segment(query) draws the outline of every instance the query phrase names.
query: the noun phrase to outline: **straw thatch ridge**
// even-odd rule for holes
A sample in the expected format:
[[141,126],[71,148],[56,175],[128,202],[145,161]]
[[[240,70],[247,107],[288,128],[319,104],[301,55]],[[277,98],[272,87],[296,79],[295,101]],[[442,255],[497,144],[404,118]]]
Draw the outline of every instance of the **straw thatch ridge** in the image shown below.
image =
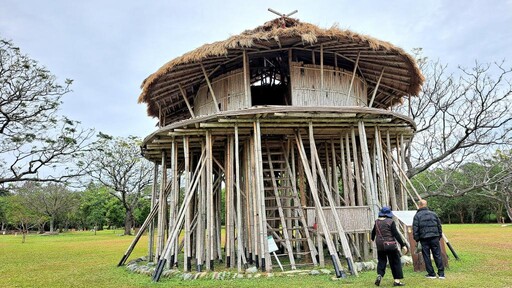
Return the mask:
[[[407,66],[409,81],[408,88],[403,90],[404,95],[396,95],[401,97],[407,95],[417,95],[421,88],[424,78],[415,61],[411,56],[402,49],[388,42],[379,40],[369,36],[356,33],[346,29],[342,30],[335,25],[328,29],[323,29],[312,24],[299,22],[298,20],[286,17],[284,23],[282,18],[278,18],[263,25],[252,30],[247,30],[239,35],[232,36],[226,40],[203,45],[202,46],[168,62],[144,80],[141,86],[142,92],[138,99],[138,103],[148,103],[148,114],[154,116],[158,115],[155,105],[151,100],[152,96],[152,86],[156,84],[166,75],[181,65],[192,63],[199,63],[210,58],[217,57],[228,57],[231,51],[240,51],[246,48],[254,47],[256,43],[261,43],[268,41],[282,42],[287,38],[300,37],[304,45],[318,44],[319,38],[337,41],[345,43],[349,42],[358,44],[361,47],[367,48],[385,55],[395,55],[399,57],[402,63]],[[396,99],[391,102],[398,103],[402,99]]]

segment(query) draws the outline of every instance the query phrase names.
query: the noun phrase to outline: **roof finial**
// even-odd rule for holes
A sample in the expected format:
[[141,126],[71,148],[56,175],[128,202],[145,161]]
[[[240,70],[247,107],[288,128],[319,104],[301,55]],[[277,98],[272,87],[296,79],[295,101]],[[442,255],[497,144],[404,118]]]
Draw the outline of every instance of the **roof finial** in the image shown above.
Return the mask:
[[281,17],[280,20],[280,21],[282,28],[284,28],[286,27],[286,23],[285,18],[290,18],[288,17],[298,12],[298,10],[295,10],[290,13],[287,14],[281,13],[270,8],[268,8],[268,12],[269,11]]

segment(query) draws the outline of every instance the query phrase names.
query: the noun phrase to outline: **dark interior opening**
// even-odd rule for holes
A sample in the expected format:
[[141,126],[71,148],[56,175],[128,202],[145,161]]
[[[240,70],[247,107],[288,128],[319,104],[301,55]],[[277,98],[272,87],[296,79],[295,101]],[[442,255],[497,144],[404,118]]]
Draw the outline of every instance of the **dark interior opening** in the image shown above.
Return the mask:
[[251,74],[251,106],[264,105],[291,105],[291,90],[289,85],[290,81],[289,70],[287,59],[287,54],[277,53],[273,54],[269,54],[262,57],[255,57],[250,60]]

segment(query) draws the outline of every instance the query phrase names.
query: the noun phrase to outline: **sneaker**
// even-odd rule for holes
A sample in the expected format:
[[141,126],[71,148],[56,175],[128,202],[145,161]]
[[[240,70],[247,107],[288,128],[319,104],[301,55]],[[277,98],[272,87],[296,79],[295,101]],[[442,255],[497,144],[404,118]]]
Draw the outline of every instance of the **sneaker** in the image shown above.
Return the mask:
[[382,279],[382,276],[380,275],[378,275],[375,281],[375,285],[377,286],[381,286],[380,285]]
[[439,279],[444,279],[442,280],[446,279],[445,276],[446,275],[439,275]]
[[430,275],[429,274],[425,275],[426,278],[431,279],[436,279],[436,276],[434,275]]
[[401,282],[395,282],[394,281],[393,286],[405,286],[405,284]]

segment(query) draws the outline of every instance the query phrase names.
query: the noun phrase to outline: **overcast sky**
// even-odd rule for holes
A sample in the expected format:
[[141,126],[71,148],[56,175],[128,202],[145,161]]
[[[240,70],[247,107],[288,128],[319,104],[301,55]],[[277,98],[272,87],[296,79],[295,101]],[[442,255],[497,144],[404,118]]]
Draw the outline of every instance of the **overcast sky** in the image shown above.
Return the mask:
[[75,79],[72,86],[73,92],[64,96],[62,113],[72,119],[81,121],[83,126],[116,136],[134,135],[143,137],[155,130],[156,119],[147,117],[145,105],[137,103],[141,83],[150,74],[167,62],[206,43],[223,40],[247,29],[252,29],[278,16],[266,11],[269,7],[282,13],[299,12],[292,17],[326,28],[336,23],[342,28],[390,42],[409,52],[415,47],[423,47],[425,56],[434,59],[438,59],[452,67],[473,65],[474,61],[487,62],[507,60],[508,66],[512,66],[512,0],[477,0],[381,1],[310,1],[234,1],[230,0],[216,1],[137,1],[129,0],[119,1],[97,0],[80,1],[62,0],[0,0],[0,37],[12,41],[26,54],[48,68],[63,83],[66,78]]

